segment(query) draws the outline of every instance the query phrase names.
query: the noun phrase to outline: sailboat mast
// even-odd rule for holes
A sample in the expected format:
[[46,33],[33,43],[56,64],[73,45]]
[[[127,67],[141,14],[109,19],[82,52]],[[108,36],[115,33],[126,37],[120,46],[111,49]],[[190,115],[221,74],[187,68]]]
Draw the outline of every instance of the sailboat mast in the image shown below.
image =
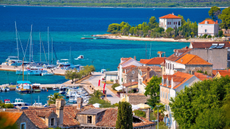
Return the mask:
[[32,62],[33,58],[32,60],[33,56],[32,58],[32,26],[31,24],[31,28],[30,39],[30,53],[29,58],[30,56],[30,62]]
[[69,59],[70,63],[72,63],[71,60],[71,46],[70,49],[70,53],[69,57],[70,55]]
[[24,57],[23,57],[22,70],[23,70],[22,73],[22,79],[24,82]]
[[40,43],[40,63],[41,61],[41,33],[39,31]]
[[15,29],[16,33],[14,34],[16,34],[16,38],[17,48],[17,57],[19,61],[19,51],[18,40],[17,33],[17,29],[16,20],[15,23]]
[[47,36],[48,48],[48,65],[49,63],[49,26],[47,29]]
[[50,40],[52,40],[51,45],[51,54],[52,52],[51,59],[53,64],[53,38]]

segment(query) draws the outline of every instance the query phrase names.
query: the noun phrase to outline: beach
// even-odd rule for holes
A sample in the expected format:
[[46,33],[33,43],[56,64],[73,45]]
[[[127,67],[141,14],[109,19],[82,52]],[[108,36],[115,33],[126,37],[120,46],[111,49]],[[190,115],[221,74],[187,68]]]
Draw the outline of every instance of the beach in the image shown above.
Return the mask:
[[151,41],[166,42],[212,42],[223,41],[223,39],[219,38],[220,39],[215,39],[209,38],[211,39],[206,39],[192,38],[187,40],[185,39],[180,39],[176,40],[172,38],[162,38],[164,37],[158,38],[153,38],[139,37],[127,36],[123,36],[112,34],[104,34],[100,35],[95,35],[95,37],[107,38],[108,39],[124,40],[140,41]]

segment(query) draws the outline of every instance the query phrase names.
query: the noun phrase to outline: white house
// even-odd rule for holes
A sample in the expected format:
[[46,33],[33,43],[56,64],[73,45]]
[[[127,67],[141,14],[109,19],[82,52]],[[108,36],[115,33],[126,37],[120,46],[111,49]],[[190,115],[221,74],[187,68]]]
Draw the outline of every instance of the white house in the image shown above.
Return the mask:
[[171,129],[176,129],[177,125],[177,124],[172,115],[173,114],[169,105],[170,101],[170,98],[174,98],[177,96],[177,92],[179,92],[185,88],[185,87],[189,87],[195,83],[196,82],[201,81],[195,75],[191,75],[187,73],[179,72],[174,73],[176,74],[170,75],[163,75],[162,78],[162,82],[160,85],[160,102],[164,104],[165,106],[166,112],[165,110],[164,114],[169,117],[165,117],[164,122],[165,122],[167,126],[171,127]]
[[207,19],[198,24],[198,36],[203,36],[205,34],[213,36],[215,36],[217,33],[218,35],[219,25],[217,20],[216,22],[210,19]]
[[181,17],[179,17],[173,14],[173,13],[171,14],[170,14],[163,16],[159,18],[159,27],[161,27],[165,29],[165,32],[169,27],[175,29],[176,26],[177,28],[181,26]]

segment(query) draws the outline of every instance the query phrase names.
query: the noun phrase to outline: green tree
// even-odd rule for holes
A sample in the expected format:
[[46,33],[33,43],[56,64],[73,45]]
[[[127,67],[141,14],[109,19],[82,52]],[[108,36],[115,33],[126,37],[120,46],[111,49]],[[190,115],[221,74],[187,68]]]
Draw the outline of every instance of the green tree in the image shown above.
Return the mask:
[[223,31],[221,29],[219,32],[218,30],[218,35],[219,37],[223,37]]
[[164,28],[160,27],[158,27],[155,31],[159,33],[160,33],[164,32]]
[[185,89],[180,91],[175,98],[171,98],[171,103],[169,104],[172,112],[173,112],[173,116],[181,128],[190,128],[194,129],[199,128],[208,128],[206,129],[215,128],[224,128],[227,124],[227,123],[224,116],[226,115],[226,114],[223,109],[223,105],[227,97],[225,97],[230,95],[230,77],[226,76],[219,79],[207,80],[198,82],[194,84],[190,87],[185,87]]
[[95,90],[93,94],[91,96],[96,98],[99,99],[100,99],[100,98],[103,94],[101,91],[97,90]]
[[158,27],[159,25],[157,22],[155,17],[153,15],[149,20],[148,27],[149,25],[150,29],[152,29]]
[[131,104],[126,102],[119,102],[118,111],[116,125],[116,129],[133,129],[132,121],[133,122],[132,108]]
[[134,31],[135,27],[131,27],[129,31],[129,32],[132,36],[134,33]]
[[54,93],[53,95],[48,96],[48,105],[53,104],[57,103],[56,102],[56,99],[63,99],[63,96],[62,95],[58,93]]
[[221,12],[223,13],[219,15],[219,19],[223,20],[221,21],[223,22],[219,25],[224,29],[230,29],[230,7],[226,8]]
[[218,15],[221,13],[221,9],[219,7],[215,6],[211,7],[208,13],[210,14],[208,15],[212,17],[212,20],[217,20],[218,19]]
[[159,93],[160,89],[161,77],[153,76],[149,82],[148,83],[148,84],[145,89],[146,90],[144,94],[146,95],[144,96],[148,96],[149,94],[150,98],[149,100],[148,98],[148,104],[153,107],[155,107],[157,102],[158,104],[159,102],[160,96],[159,98],[160,92]]
[[110,32],[114,34],[120,32],[121,26],[120,28],[120,24],[114,23],[113,23],[109,25],[107,32]]
[[77,73],[73,70],[69,70],[65,71],[65,78],[71,80],[72,80],[72,83],[74,81],[76,74]]

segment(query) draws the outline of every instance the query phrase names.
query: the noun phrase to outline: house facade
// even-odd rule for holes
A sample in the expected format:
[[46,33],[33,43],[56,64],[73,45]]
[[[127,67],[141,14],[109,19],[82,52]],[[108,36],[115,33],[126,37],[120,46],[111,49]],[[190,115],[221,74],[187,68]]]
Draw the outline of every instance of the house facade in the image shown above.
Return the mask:
[[160,85],[160,102],[164,104],[166,110],[165,115],[169,116],[165,122],[167,125],[171,127],[171,129],[176,129],[177,127],[177,126],[176,122],[172,116],[172,113],[169,105],[170,101],[170,98],[172,98],[176,97],[177,93],[178,92],[182,90],[186,87],[190,87],[193,83],[197,82],[200,80],[194,75],[193,75],[186,73],[181,72],[177,72],[172,75],[163,75],[162,79],[162,83]]
[[198,24],[198,36],[202,36],[206,34],[209,35],[213,36],[217,35],[219,30],[219,25],[217,20],[216,22],[210,19],[207,19]]
[[171,14],[170,14],[163,16],[159,18],[159,27],[160,27],[164,28],[165,32],[168,28],[172,28],[175,29],[177,26],[177,28],[181,26],[181,17],[179,17],[173,14],[173,13]]
[[134,57],[134,59],[130,57],[131,58],[121,58],[120,60],[120,64],[118,66],[118,74],[119,84],[130,83],[128,82],[133,82],[137,81],[138,77],[138,73],[137,68],[138,66],[142,66],[142,63],[138,62]]
[[206,73],[212,75],[212,64],[208,62],[196,55],[188,54],[184,54],[186,55],[182,55],[179,59],[178,57],[177,60],[170,60],[170,58],[165,60],[165,74],[170,75],[172,75],[177,71],[193,74],[198,71],[208,72]]

